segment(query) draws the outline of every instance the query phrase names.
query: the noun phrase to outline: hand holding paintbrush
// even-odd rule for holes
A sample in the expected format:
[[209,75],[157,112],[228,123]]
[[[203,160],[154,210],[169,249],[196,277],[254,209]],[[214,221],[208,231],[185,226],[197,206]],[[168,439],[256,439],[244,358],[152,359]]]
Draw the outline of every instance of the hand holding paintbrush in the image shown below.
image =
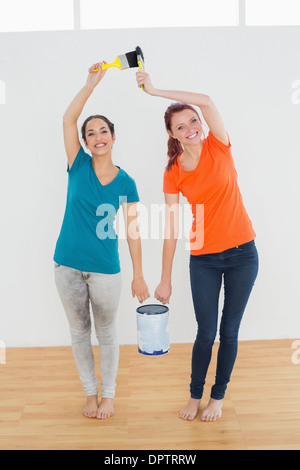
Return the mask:
[[138,85],[141,89],[142,87],[146,93],[151,95],[154,96],[156,91],[157,91],[152,84],[149,74],[143,71],[139,71],[136,73],[136,77]]
[[[86,84],[94,89],[103,78],[106,73],[106,70],[102,68],[107,63],[104,61],[97,63],[90,67],[89,69],[89,73]],[[95,72],[95,69],[97,69],[97,72]]]
[[[114,62],[110,63],[103,62],[95,65],[90,69],[92,73],[98,73],[100,69],[105,70],[112,67],[116,67],[120,69],[120,70],[124,70],[130,68],[134,68],[138,67],[140,70],[144,70],[144,56],[142,51],[140,47],[136,47],[134,51],[121,55],[116,58]],[[143,85],[140,86],[143,88]]]

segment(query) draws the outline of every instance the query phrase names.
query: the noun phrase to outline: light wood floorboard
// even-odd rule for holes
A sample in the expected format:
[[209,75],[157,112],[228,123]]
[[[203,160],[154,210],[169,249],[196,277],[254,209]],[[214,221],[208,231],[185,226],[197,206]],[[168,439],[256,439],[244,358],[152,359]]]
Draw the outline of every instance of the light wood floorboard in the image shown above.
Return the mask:
[[[300,366],[292,363],[292,340],[240,342],[238,358],[224,403],[223,418],[215,423],[202,423],[199,415],[192,423],[178,419],[178,412],[188,399],[189,393],[190,368],[192,344],[175,344],[168,355],[152,358],[138,354],[136,346],[121,346],[115,416],[108,420],[102,421],[84,418],[81,413],[85,400],[77,374],[71,348],[67,347],[51,348],[19,348],[7,350],[6,364],[0,366],[0,450],[34,449],[49,450],[59,449],[98,450],[260,450],[300,450]],[[216,342],[201,408],[208,402],[210,389],[214,381],[218,343]],[[96,366],[99,371],[98,348],[94,347]]]

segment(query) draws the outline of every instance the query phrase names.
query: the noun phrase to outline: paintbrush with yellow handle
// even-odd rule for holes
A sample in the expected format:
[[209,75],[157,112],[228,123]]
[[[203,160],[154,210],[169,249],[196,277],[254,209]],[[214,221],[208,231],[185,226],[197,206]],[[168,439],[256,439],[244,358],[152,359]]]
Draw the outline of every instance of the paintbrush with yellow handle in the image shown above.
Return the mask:
[[[109,68],[116,67],[120,69],[120,70],[124,70],[130,68],[135,68],[139,66],[140,70],[144,70],[144,58],[143,53],[140,47],[137,47],[136,50],[119,56],[118,55],[114,62],[107,64],[102,64],[102,70],[106,70]],[[98,68],[97,67],[93,69],[93,72],[98,72]],[[143,88],[143,85],[140,87]]]
[[[144,56],[142,51],[140,47],[137,47],[136,50],[137,58],[137,62],[140,70],[144,71],[145,70],[144,63]],[[144,89],[144,85],[141,85],[141,89]]]

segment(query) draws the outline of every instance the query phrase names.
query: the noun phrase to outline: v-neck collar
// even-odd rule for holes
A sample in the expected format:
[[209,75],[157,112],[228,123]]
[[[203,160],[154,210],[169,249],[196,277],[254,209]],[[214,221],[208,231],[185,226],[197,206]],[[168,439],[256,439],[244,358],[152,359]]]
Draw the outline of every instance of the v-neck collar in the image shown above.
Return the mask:
[[113,180],[109,183],[105,185],[102,184],[99,179],[96,173],[92,163],[92,157],[91,159],[91,165],[92,171],[97,181],[100,186],[100,187],[105,188],[109,186],[115,182],[119,176],[121,171],[121,168],[119,166],[115,165],[118,169],[119,167],[119,171],[118,173]]

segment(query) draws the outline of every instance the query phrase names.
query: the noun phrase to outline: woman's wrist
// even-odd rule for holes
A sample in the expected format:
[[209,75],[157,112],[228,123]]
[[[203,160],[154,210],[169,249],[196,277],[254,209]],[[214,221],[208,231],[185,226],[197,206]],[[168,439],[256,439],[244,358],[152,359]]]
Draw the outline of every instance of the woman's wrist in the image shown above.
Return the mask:
[[161,278],[161,283],[166,284],[171,284],[171,276],[169,275],[162,275]]
[[160,90],[154,88],[151,92],[150,95],[153,96],[159,97],[160,95]]
[[134,272],[133,275],[133,280],[140,280],[144,278],[143,275],[143,273],[141,272]]
[[91,94],[94,90],[96,86],[96,85],[88,83],[86,83],[84,87],[84,88],[87,92]]

